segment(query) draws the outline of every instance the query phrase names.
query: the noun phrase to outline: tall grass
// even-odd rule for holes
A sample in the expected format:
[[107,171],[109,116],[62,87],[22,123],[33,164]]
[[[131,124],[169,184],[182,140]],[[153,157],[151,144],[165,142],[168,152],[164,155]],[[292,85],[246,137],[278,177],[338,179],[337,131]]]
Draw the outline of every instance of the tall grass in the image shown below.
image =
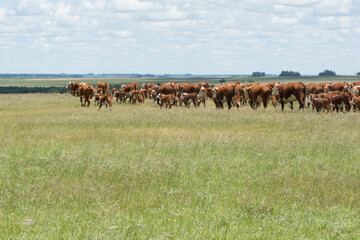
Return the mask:
[[188,83],[197,83],[206,81],[213,85],[220,85],[219,80],[223,79],[227,82],[234,82],[239,81],[243,83],[256,82],[264,83],[265,84],[269,82],[279,82],[283,83],[292,82],[296,82],[301,81],[305,83],[334,82],[347,82],[360,81],[360,76],[339,76],[319,77],[313,76],[315,77],[295,77],[291,78],[285,77],[239,77],[217,78],[79,78],[75,79],[71,78],[67,79],[66,78],[42,79],[10,79],[0,78],[0,87],[16,86],[31,87],[49,87],[53,86],[58,87],[65,87],[68,83],[70,81],[74,82],[78,81],[85,82],[89,84],[96,85],[96,82],[102,81],[106,81],[111,85],[117,85],[128,84],[132,82],[144,83],[148,83],[163,84],[172,81],[179,83],[187,82]]
[[315,239],[335,238],[354,239],[359,237],[360,180],[359,113],[335,114],[317,114],[307,109],[303,112],[269,108],[255,111],[245,107],[228,111],[217,110],[210,102],[206,108],[193,109],[175,107],[170,110],[160,109],[151,102],[147,102],[143,105],[115,104],[112,111],[99,111],[93,106],[82,109],[78,99],[67,95],[0,95],[0,137],[0,239],[150,239],[287,239],[292,238]]

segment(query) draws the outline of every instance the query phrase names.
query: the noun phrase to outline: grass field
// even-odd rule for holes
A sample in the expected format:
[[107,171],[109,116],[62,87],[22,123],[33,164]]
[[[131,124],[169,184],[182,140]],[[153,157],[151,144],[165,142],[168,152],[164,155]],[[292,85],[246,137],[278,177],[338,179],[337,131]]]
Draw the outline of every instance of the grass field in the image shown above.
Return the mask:
[[88,108],[81,107],[78,99],[69,95],[45,94],[29,95],[0,95],[0,118],[0,239],[358,239],[360,235],[360,182],[359,113],[335,114],[317,114],[305,108],[305,112],[291,112],[287,106],[284,112],[270,107],[266,110],[252,110],[248,107],[228,111],[216,110],[212,103],[198,109],[174,107],[170,110],[160,109],[150,102],[140,105],[122,105],[114,103],[113,111],[98,111],[93,105]]
[[[73,79],[69,78],[49,79],[8,79],[0,78],[0,87],[16,86],[33,87],[48,87],[52,86],[59,87],[65,87],[69,81],[78,81],[85,82],[89,84],[96,85],[96,82],[103,81],[107,81],[111,85],[128,84],[132,82],[145,83],[157,83],[161,84],[166,83],[170,81],[174,81],[178,83],[186,82],[191,83],[197,83],[206,81],[213,85],[219,85],[219,81],[223,78],[194,78],[195,79],[187,78],[180,79],[166,78],[77,78]],[[290,82],[296,82],[301,81],[305,83],[332,82],[347,82],[360,81],[360,76],[337,76],[335,77],[301,77],[297,78],[275,77],[255,78],[257,77],[240,77],[224,78],[228,82],[234,82],[239,81],[243,83],[256,82],[264,83],[273,82],[279,82],[283,83]]]

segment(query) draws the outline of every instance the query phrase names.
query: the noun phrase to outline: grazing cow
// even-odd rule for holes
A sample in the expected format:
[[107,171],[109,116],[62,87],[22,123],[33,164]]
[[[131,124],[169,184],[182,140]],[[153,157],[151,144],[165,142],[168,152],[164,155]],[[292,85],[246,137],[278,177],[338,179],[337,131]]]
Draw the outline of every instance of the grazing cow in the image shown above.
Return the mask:
[[174,98],[175,98],[174,94],[170,93],[172,94],[167,94],[159,93],[156,98],[160,99],[159,100],[160,110],[165,102],[166,106],[166,108],[172,109],[171,108],[174,102]]
[[350,111],[351,107],[351,104],[352,94],[348,92],[341,92],[340,94],[336,94],[330,95],[331,101],[333,105],[336,110],[337,114],[339,111],[339,109],[343,109],[344,106],[345,108],[344,114],[346,111]]
[[110,91],[110,87],[108,83],[106,82],[97,82],[98,88],[102,88],[103,89],[103,93],[106,94]]
[[318,112],[319,112],[323,109],[328,111],[326,112],[332,111],[332,106],[331,97],[323,98],[316,98],[314,93],[308,96],[310,96],[311,102],[313,106],[316,110]]
[[326,85],[325,90],[324,92],[327,93],[331,91],[335,91],[346,92],[347,90],[347,86],[348,84],[344,82],[342,83],[338,83],[330,84]]
[[[86,101],[88,104],[87,106],[90,106],[90,102],[92,98],[93,97],[95,92],[95,88],[92,86],[85,83],[81,84],[81,85],[79,89],[79,93],[81,104],[84,108],[86,105]],[[83,102],[83,97],[84,99],[84,105]]]
[[156,85],[152,83],[143,83],[142,85],[142,89],[145,95],[145,98],[149,98],[149,99],[151,98],[151,94],[150,94],[152,89],[155,87],[156,87]]
[[190,107],[190,103],[193,102],[194,106],[197,107],[199,106],[201,101],[197,93],[182,93],[180,99],[180,107],[184,101],[185,106]]
[[98,93],[104,94],[104,92],[103,88],[97,87],[95,87],[95,94]]
[[105,95],[102,93],[95,93],[95,97],[94,104],[96,107],[100,102],[100,98]]
[[138,83],[134,82],[132,83],[131,83],[127,85],[123,85],[121,86],[121,90],[123,90],[126,94],[126,98],[129,98],[129,104],[132,100],[131,95],[131,91],[135,90],[139,90],[140,88]]
[[182,84],[178,85],[178,93],[179,97],[182,93],[196,93],[198,94],[200,92],[201,86],[197,84]]
[[355,96],[356,97],[360,96],[359,95],[360,89],[360,85],[354,85],[353,83],[349,85],[348,88],[348,92],[349,92]]
[[135,104],[137,100],[138,103],[142,103],[144,102],[143,93],[142,91],[137,89],[138,90],[132,90],[131,93],[132,103]]
[[143,83],[142,85],[142,89],[148,89],[156,87],[156,84],[150,83]]
[[[308,84],[306,84],[305,87],[306,87],[307,99],[306,98],[307,102],[308,108],[310,107],[309,96],[311,94],[317,94],[324,93],[325,89],[325,85],[316,84],[312,83]],[[314,111],[314,104],[312,107]]]
[[228,106],[228,110],[230,110],[232,106],[232,101],[235,96],[235,88],[234,86],[224,85],[219,85],[221,86],[214,87],[212,90],[213,94],[213,98],[216,99],[215,103],[217,108],[224,108],[223,103],[224,102],[226,101]]
[[279,96],[279,98],[282,108],[282,112],[284,109],[284,104],[290,102],[290,107],[293,111],[293,102],[298,100],[299,104],[299,110],[301,109],[305,110],[304,109],[306,94],[306,89],[305,85],[301,82],[297,82],[295,83],[288,83],[283,85],[277,84],[276,85],[273,89],[272,95],[275,96]]
[[267,86],[260,84],[261,85],[256,85],[250,88],[249,90],[249,94],[250,106],[254,109],[256,110],[260,105],[262,102],[265,110],[267,107],[267,105],[271,98],[272,94],[272,89],[268,86]]
[[354,107],[354,111],[359,110],[360,110],[360,96],[358,97],[356,97],[352,98],[352,104]]
[[239,82],[230,82],[226,83],[226,85],[234,86],[238,85],[241,85],[241,83]]
[[214,88],[208,88],[202,87],[200,90],[198,95],[201,101],[202,102],[204,107],[205,107],[205,102],[207,98],[209,98],[214,101],[216,106],[217,106],[216,99],[213,98],[213,94],[212,89]]
[[[271,101],[274,107],[277,108],[277,103],[281,101],[280,100],[278,96],[271,96]],[[280,82],[271,82],[265,85],[266,86],[267,86],[271,88],[272,89],[274,88],[276,84],[280,84]]]
[[109,109],[112,110],[113,96],[114,95],[110,92],[109,91],[106,95],[100,96],[100,105],[98,110],[99,112],[103,104],[104,106],[105,104],[105,111],[109,105]]
[[115,92],[116,102],[121,103],[126,103],[126,92],[122,90],[119,90]]
[[117,91],[119,91],[117,88],[113,88],[112,90],[112,94],[115,95]]
[[208,88],[210,87],[210,84],[207,82],[201,82],[197,84],[201,87]]
[[175,98],[177,91],[173,85],[166,84],[162,84],[164,85],[154,87],[152,91],[153,91],[154,102],[156,101],[157,104],[159,104],[160,99],[158,98],[157,97],[159,93],[161,93],[165,95],[169,94],[173,94]]
[[85,83],[77,82],[68,82],[68,84],[66,88],[70,91],[71,95],[75,96],[79,96],[79,89],[82,84],[83,84]]

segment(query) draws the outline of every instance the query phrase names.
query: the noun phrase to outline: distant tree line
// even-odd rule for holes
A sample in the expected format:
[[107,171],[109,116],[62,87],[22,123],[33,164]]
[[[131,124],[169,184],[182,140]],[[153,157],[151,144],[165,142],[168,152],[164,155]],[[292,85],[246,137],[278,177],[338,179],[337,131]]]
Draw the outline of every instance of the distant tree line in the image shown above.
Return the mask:
[[265,72],[253,72],[251,76],[252,77],[265,77]]
[[4,73],[6,74],[0,74],[0,78],[24,78],[28,79],[39,78],[82,78],[85,76],[81,74],[10,74]]
[[319,73],[318,76],[336,76],[336,72],[331,70],[324,70],[324,71]]
[[357,76],[360,76],[360,72],[357,72]]
[[299,72],[291,71],[282,71],[279,76],[282,77],[297,77],[301,76]]
[[12,86],[8,87],[0,87],[0,94],[16,94],[35,93],[59,93],[63,94],[67,92],[68,90],[67,88],[61,87],[17,87]]

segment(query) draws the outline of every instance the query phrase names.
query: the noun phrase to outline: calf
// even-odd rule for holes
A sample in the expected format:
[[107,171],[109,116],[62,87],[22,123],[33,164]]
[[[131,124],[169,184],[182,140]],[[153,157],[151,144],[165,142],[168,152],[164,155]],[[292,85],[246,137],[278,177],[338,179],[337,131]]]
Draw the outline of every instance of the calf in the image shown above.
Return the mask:
[[323,109],[328,111],[326,112],[332,111],[332,104],[330,96],[329,98],[312,98],[312,103],[318,113],[319,112]]
[[121,103],[126,103],[126,92],[122,90],[119,90],[114,93],[114,94],[116,98],[116,102]]
[[109,104],[109,109],[112,110],[113,96],[114,95],[110,92],[105,95],[99,97],[100,99],[100,105],[98,110],[99,112],[101,108],[105,103],[105,110],[106,110]]
[[103,93],[95,93],[95,98],[94,105],[97,106],[100,102],[101,97],[105,96],[104,95]]
[[171,108],[174,102],[174,94],[165,94],[167,95],[160,93],[159,93],[156,98],[159,100],[160,110],[165,102],[166,106],[166,108],[172,109]]
[[193,102],[194,106],[197,107],[199,106],[201,101],[198,95],[199,94],[193,93],[182,93],[180,99],[180,107],[184,101],[185,106],[190,107],[190,103]]
[[359,110],[360,110],[360,97],[356,97],[352,98],[352,104],[354,107],[354,111]]

